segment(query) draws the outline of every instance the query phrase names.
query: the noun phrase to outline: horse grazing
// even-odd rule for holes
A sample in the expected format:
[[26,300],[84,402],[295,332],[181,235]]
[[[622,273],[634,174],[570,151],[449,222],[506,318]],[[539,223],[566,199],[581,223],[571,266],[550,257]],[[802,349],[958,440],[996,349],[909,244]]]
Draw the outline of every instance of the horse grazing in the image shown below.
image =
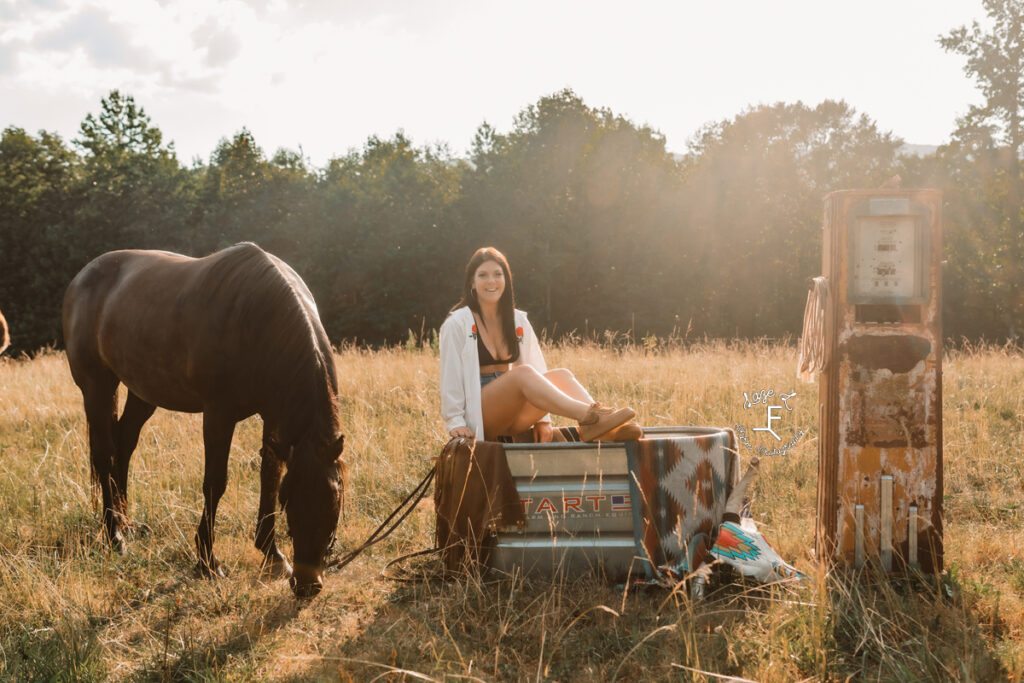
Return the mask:
[[[338,385],[330,346],[308,287],[285,262],[247,242],[198,259],[161,251],[124,250],[105,253],[88,264],[70,283],[63,301],[63,328],[71,374],[82,392],[89,432],[92,472],[102,492],[104,528],[112,546],[123,552],[129,463],[141,429],[157,407],[186,412],[202,412],[205,461],[203,488],[205,502],[195,539],[198,555],[197,573],[206,576],[223,575],[213,551],[216,509],[226,486],[228,456],[236,422],[258,413],[264,424],[256,545],[264,554],[264,569],[288,577],[297,597],[314,597],[321,589],[325,562],[334,540],[343,498],[343,441],[336,406]],[[274,515],[278,493],[293,543],[294,570],[275,545]],[[128,394],[123,412],[117,417],[117,384],[124,383]]]

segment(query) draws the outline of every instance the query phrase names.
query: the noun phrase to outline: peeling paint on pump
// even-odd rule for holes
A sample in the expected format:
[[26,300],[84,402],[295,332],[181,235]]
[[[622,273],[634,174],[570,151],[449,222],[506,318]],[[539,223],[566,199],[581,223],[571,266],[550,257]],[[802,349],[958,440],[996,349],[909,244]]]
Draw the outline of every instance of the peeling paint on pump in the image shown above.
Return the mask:
[[[941,195],[935,190],[897,191],[876,190],[834,192],[825,198],[823,274],[830,280],[824,330],[825,361],[821,377],[817,543],[819,555],[843,564],[855,564],[858,532],[868,561],[888,556],[883,546],[891,534],[893,570],[903,568],[915,554],[921,570],[934,573],[942,569],[941,299]],[[891,477],[891,509],[883,509],[883,487],[885,477]],[[907,546],[916,532],[916,554]],[[864,506],[859,528],[857,506]]]

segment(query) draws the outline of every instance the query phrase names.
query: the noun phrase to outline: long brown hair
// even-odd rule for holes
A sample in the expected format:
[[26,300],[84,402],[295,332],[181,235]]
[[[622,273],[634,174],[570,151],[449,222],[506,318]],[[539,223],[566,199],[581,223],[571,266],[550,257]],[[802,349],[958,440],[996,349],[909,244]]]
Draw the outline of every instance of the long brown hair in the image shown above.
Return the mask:
[[498,304],[498,309],[502,322],[502,335],[509,351],[513,357],[517,357],[518,353],[514,314],[515,306],[512,276],[506,257],[494,247],[482,247],[473,254],[466,267],[463,291],[461,299],[451,310],[452,311],[467,305],[480,319],[483,324],[483,318],[473,285],[475,274],[480,265],[489,261],[495,261],[502,269],[505,281],[505,288]]

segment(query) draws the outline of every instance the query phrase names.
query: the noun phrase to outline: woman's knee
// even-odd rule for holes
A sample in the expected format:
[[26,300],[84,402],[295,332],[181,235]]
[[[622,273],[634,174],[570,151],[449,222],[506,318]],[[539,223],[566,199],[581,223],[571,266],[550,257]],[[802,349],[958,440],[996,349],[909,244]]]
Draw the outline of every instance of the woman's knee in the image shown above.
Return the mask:
[[545,377],[557,384],[561,381],[572,381],[576,379],[572,371],[566,368],[556,368],[545,373]]

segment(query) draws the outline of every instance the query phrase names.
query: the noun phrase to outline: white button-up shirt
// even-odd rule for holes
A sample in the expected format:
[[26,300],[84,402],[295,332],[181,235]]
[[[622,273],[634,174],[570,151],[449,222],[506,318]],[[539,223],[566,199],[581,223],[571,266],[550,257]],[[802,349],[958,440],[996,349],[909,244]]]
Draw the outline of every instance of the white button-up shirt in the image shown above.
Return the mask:
[[[471,309],[467,305],[450,313],[440,329],[439,341],[440,351],[440,366],[441,413],[448,433],[458,427],[466,426],[475,432],[477,439],[484,439],[481,399],[480,369],[476,335],[473,331],[475,321]],[[522,330],[519,356],[511,365],[527,364],[544,374],[547,369],[536,335],[525,312],[516,309],[514,313],[515,327]],[[549,414],[539,421],[550,421]]]

